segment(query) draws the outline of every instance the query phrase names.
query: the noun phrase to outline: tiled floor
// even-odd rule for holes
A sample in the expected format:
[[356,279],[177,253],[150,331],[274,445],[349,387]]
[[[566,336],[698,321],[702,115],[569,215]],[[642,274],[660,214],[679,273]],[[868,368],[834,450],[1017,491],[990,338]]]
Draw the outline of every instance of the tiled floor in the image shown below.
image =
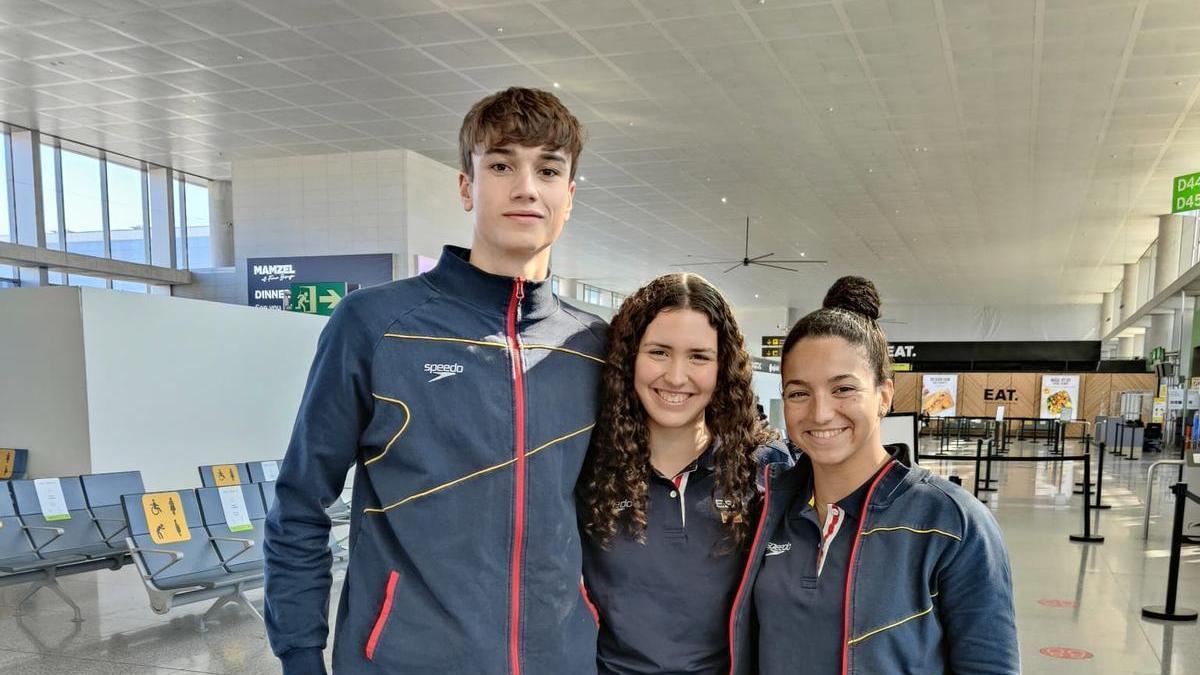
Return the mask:
[[[1068,534],[1082,532],[1081,498],[1070,494],[1070,487],[1081,471],[1073,462],[996,465],[999,491],[989,497],[1005,533],[1013,564],[1024,673],[1032,675],[1047,673],[1200,674],[1200,624],[1169,625],[1140,619],[1141,606],[1164,602],[1172,498],[1164,489],[1176,471],[1166,471],[1154,498],[1155,512],[1148,541],[1142,542],[1142,498],[1147,464],[1158,457],[1151,454],[1139,462],[1106,457],[1103,499],[1115,508],[1095,514],[1096,531],[1106,537],[1104,544],[1084,545],[1068,541]],[[247,611],[226,606],[202,634],[195,621],[208,603],[180,608],[163,617],[152,613],[134,567],[116,571],[90,573],[63,579],[62,583],[82,607],[87,621],[78,626],[70,621],[71,612],[48,591],[39,592],[23,617],[14,616],[14,603],[24,594],[24,587],[0,588],[0,673],[31,675],[47,673],[139,675],[153,673],[279,673],[279,667],[267,645],[262,626]],[[1200,546],[1183,550],[1179,605],[1200,608]],[[970,487],[972,464],[954,464],[954,469]],[[925,461],[934,471],[950,472],[950,463]],[[1042,650],[1085,658],[1067,661],[1042,654]],[[1026,443],[1013,454],[1039,452],[1042,447]],[[262,591],[253,591],[251,597],[259,601]],[[340,582],[335,580],[334,603]]]

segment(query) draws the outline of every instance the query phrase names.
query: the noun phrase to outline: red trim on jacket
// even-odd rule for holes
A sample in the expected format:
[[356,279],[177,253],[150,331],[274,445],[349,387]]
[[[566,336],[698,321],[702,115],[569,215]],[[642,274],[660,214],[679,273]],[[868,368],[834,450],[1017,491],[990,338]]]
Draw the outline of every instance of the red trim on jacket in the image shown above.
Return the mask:
[[735,633],[736,617],[749,576],[763,532],[768,513],[770,496],[770,484],[768,467],[763,467],[764,477],[763,501],[757,526],[750,550],[751,554],[747,559],[746,565],[734,599],[730,614],[728,635],[729,637],[730,675],[734,675],[736,664],[735,651]]
[[390,572],[386,588],[384,602],[369,637],[365,650],[366,659],[372,662],[377,645],[392,609],[395,589],[399,576],[396,570]]
[[518,277],[514,281],[513,291],[510,298],[507,320],[507,335],[512,365],[515,406],[515,430],[514,449],[516,461],[515,471],[514,508],[515,519],[511,565],[510,596],[510,615],[509,654],[511,675],[521,675],[520,651],[521,589],[521,569],[525,524],[525,394],[521,348],[517,330],[517,313],[524,295],[523,279]]
[[865,497],[847,567],[843,604],[843,637],[841,675],[848,675],[848,653],[850,637],[850,613],[849,608],[855,561],[857,557],[862,532],[868,514],[872,496],[877,486],[883,478],[891,469],[897,463],[890,459],[885,467],[876,476],[869,487]]

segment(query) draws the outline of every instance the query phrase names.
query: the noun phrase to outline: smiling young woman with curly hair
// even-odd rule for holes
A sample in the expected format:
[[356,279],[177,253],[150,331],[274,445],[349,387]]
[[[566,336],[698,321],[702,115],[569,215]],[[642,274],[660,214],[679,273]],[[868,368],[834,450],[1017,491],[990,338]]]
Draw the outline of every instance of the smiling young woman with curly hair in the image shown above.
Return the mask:
[[743,570],[749,528],[757,505],[755,462],[789,458],[773,432],[759,421],[751,385],[752,367],[730,306],[712,285],[694,273],[663,275],[628,297],[611,323],[599,418],[579,486],[581,524],[585,534],[584,575],[599,616],[598,673],[719,673],[729,668],[727,625],[732,598]]

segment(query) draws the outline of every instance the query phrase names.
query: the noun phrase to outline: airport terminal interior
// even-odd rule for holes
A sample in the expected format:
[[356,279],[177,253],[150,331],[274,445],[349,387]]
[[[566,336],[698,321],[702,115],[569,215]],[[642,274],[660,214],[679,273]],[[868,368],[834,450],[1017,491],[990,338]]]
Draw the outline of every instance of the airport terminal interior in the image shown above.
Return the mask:
[[[916,463],[960,484],[994,514],[1010,552],[1022,673],[1200,674],[1200,267],[1200,3],[1195,0],[0,0],[0,501],[0,673],[281,673],[264,629],[262,533],[320,333],[347,294],[433,270],[445,244],[470,246],[473,225],[458,196],[462,118],[480,98],[514,85],[553,92],[587,130],[570,220],[552,252],[550,285],[567,302],[609,321],[633,291],[661,274],[687,270],[707,277],[731,302],[753,364],[753,386],[770,425],[785,429],[779,365],[784,337],[842,275],[864,275],[879,287],[896,394],[883,425],[884,442],[907,444]],[[330,508],[334,617],[350,551],[352,477]]]

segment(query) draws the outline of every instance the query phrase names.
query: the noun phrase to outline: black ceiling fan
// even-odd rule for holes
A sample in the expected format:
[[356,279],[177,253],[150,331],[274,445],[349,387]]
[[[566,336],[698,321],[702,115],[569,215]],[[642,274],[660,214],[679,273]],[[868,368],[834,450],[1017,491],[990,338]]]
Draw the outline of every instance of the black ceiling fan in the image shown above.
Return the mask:
[[826,264],[827,260],[783,260],[771,258],[776,254],[774,252],[768,253],[751,258],[749,254],[749,239],[750,217],[746,216],[746,233],[744,257],[738,260],[698,261],[672,265],[673,266],[691,267],[702,265],[732,265],[722,272],[727,273],[739,267],[747,267],[755,265],[787,271],[798,272],[800,270],[782,266],[792,264]]

